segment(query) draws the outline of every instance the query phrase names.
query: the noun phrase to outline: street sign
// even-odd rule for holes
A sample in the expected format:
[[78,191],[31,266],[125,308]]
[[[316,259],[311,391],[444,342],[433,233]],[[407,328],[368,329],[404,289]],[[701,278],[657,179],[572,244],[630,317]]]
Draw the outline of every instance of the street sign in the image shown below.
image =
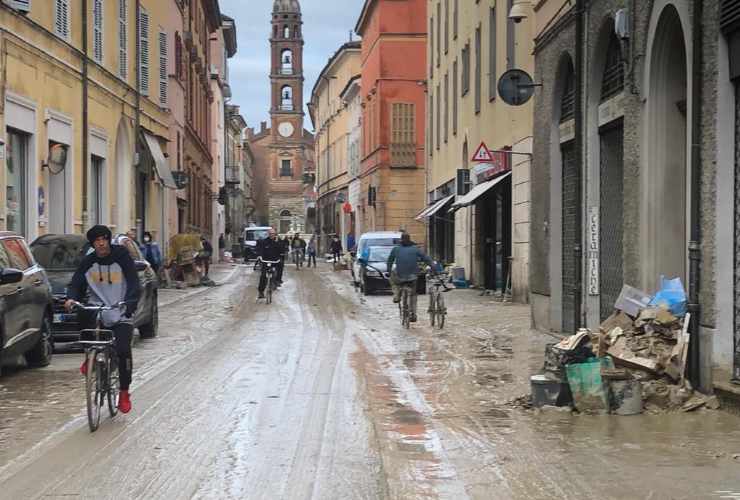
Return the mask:
[[515,106],[522,105],[529,101],[534,93],[534,87],[541,85],[539,84],[534,84],[530,75],[524,71],[517,69],[511,69],[503,74],[499,80],[498,85],[498,92],[504,102],[510,105]]
[[472,158],[472,162],[480,162],[489,163],[494,161],[493,155],[484,142],[482,142],[476,151]]

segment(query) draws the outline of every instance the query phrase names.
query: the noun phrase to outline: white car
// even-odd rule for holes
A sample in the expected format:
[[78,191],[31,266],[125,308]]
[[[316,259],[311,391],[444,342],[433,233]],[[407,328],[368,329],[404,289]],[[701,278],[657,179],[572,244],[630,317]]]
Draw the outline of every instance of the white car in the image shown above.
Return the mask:
[[247,262],[251,259],[256,259],[257,255],[256,250],[258,241],[267,238],[272,227],[268,226],[260,226],[258,227],[249,227],[244,230],[244,261]]
[[356,257],[353,264],[352,273],[356,287],[360,285],[360,281],[362,274],[362,265],[368,260],[371,247],[393,247],[400,244],[402,233],[398,232],[369,232],[361,235],[357,244]]

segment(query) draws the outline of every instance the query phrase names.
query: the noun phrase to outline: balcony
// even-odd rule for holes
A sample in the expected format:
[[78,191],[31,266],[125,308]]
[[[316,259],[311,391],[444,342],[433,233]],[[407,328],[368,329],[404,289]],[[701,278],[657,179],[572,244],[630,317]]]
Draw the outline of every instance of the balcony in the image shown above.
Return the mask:
[[241,183],[241,174],[240,176],[241,169],[241,165],[227,165],[225,168],[225,183],[228,185],[237,185]]

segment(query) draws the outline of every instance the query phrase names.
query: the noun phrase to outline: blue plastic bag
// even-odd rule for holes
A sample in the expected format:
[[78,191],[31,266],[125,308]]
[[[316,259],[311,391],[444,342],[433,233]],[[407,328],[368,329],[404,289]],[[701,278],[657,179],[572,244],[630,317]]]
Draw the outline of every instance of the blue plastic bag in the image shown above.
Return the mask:
[[687,307],[687,299],[685,291],[680,278],[676,278],[668,280],[661,276],[661,287],[651,302],[649,306],[658,307],[665,307],[675,316],[679,318],[685,316]]

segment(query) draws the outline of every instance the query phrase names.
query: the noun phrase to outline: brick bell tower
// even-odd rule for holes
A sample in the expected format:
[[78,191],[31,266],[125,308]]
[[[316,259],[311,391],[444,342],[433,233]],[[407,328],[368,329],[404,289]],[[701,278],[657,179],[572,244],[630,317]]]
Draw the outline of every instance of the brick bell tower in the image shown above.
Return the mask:
[[299,0],[275,0],[272,17],[271,54],[271,107],[270,112],[272,133],[277,143],[289,144],[302,140],[304,119],[303,100],[304,77],[303,72],[303,53],[302,18]]

